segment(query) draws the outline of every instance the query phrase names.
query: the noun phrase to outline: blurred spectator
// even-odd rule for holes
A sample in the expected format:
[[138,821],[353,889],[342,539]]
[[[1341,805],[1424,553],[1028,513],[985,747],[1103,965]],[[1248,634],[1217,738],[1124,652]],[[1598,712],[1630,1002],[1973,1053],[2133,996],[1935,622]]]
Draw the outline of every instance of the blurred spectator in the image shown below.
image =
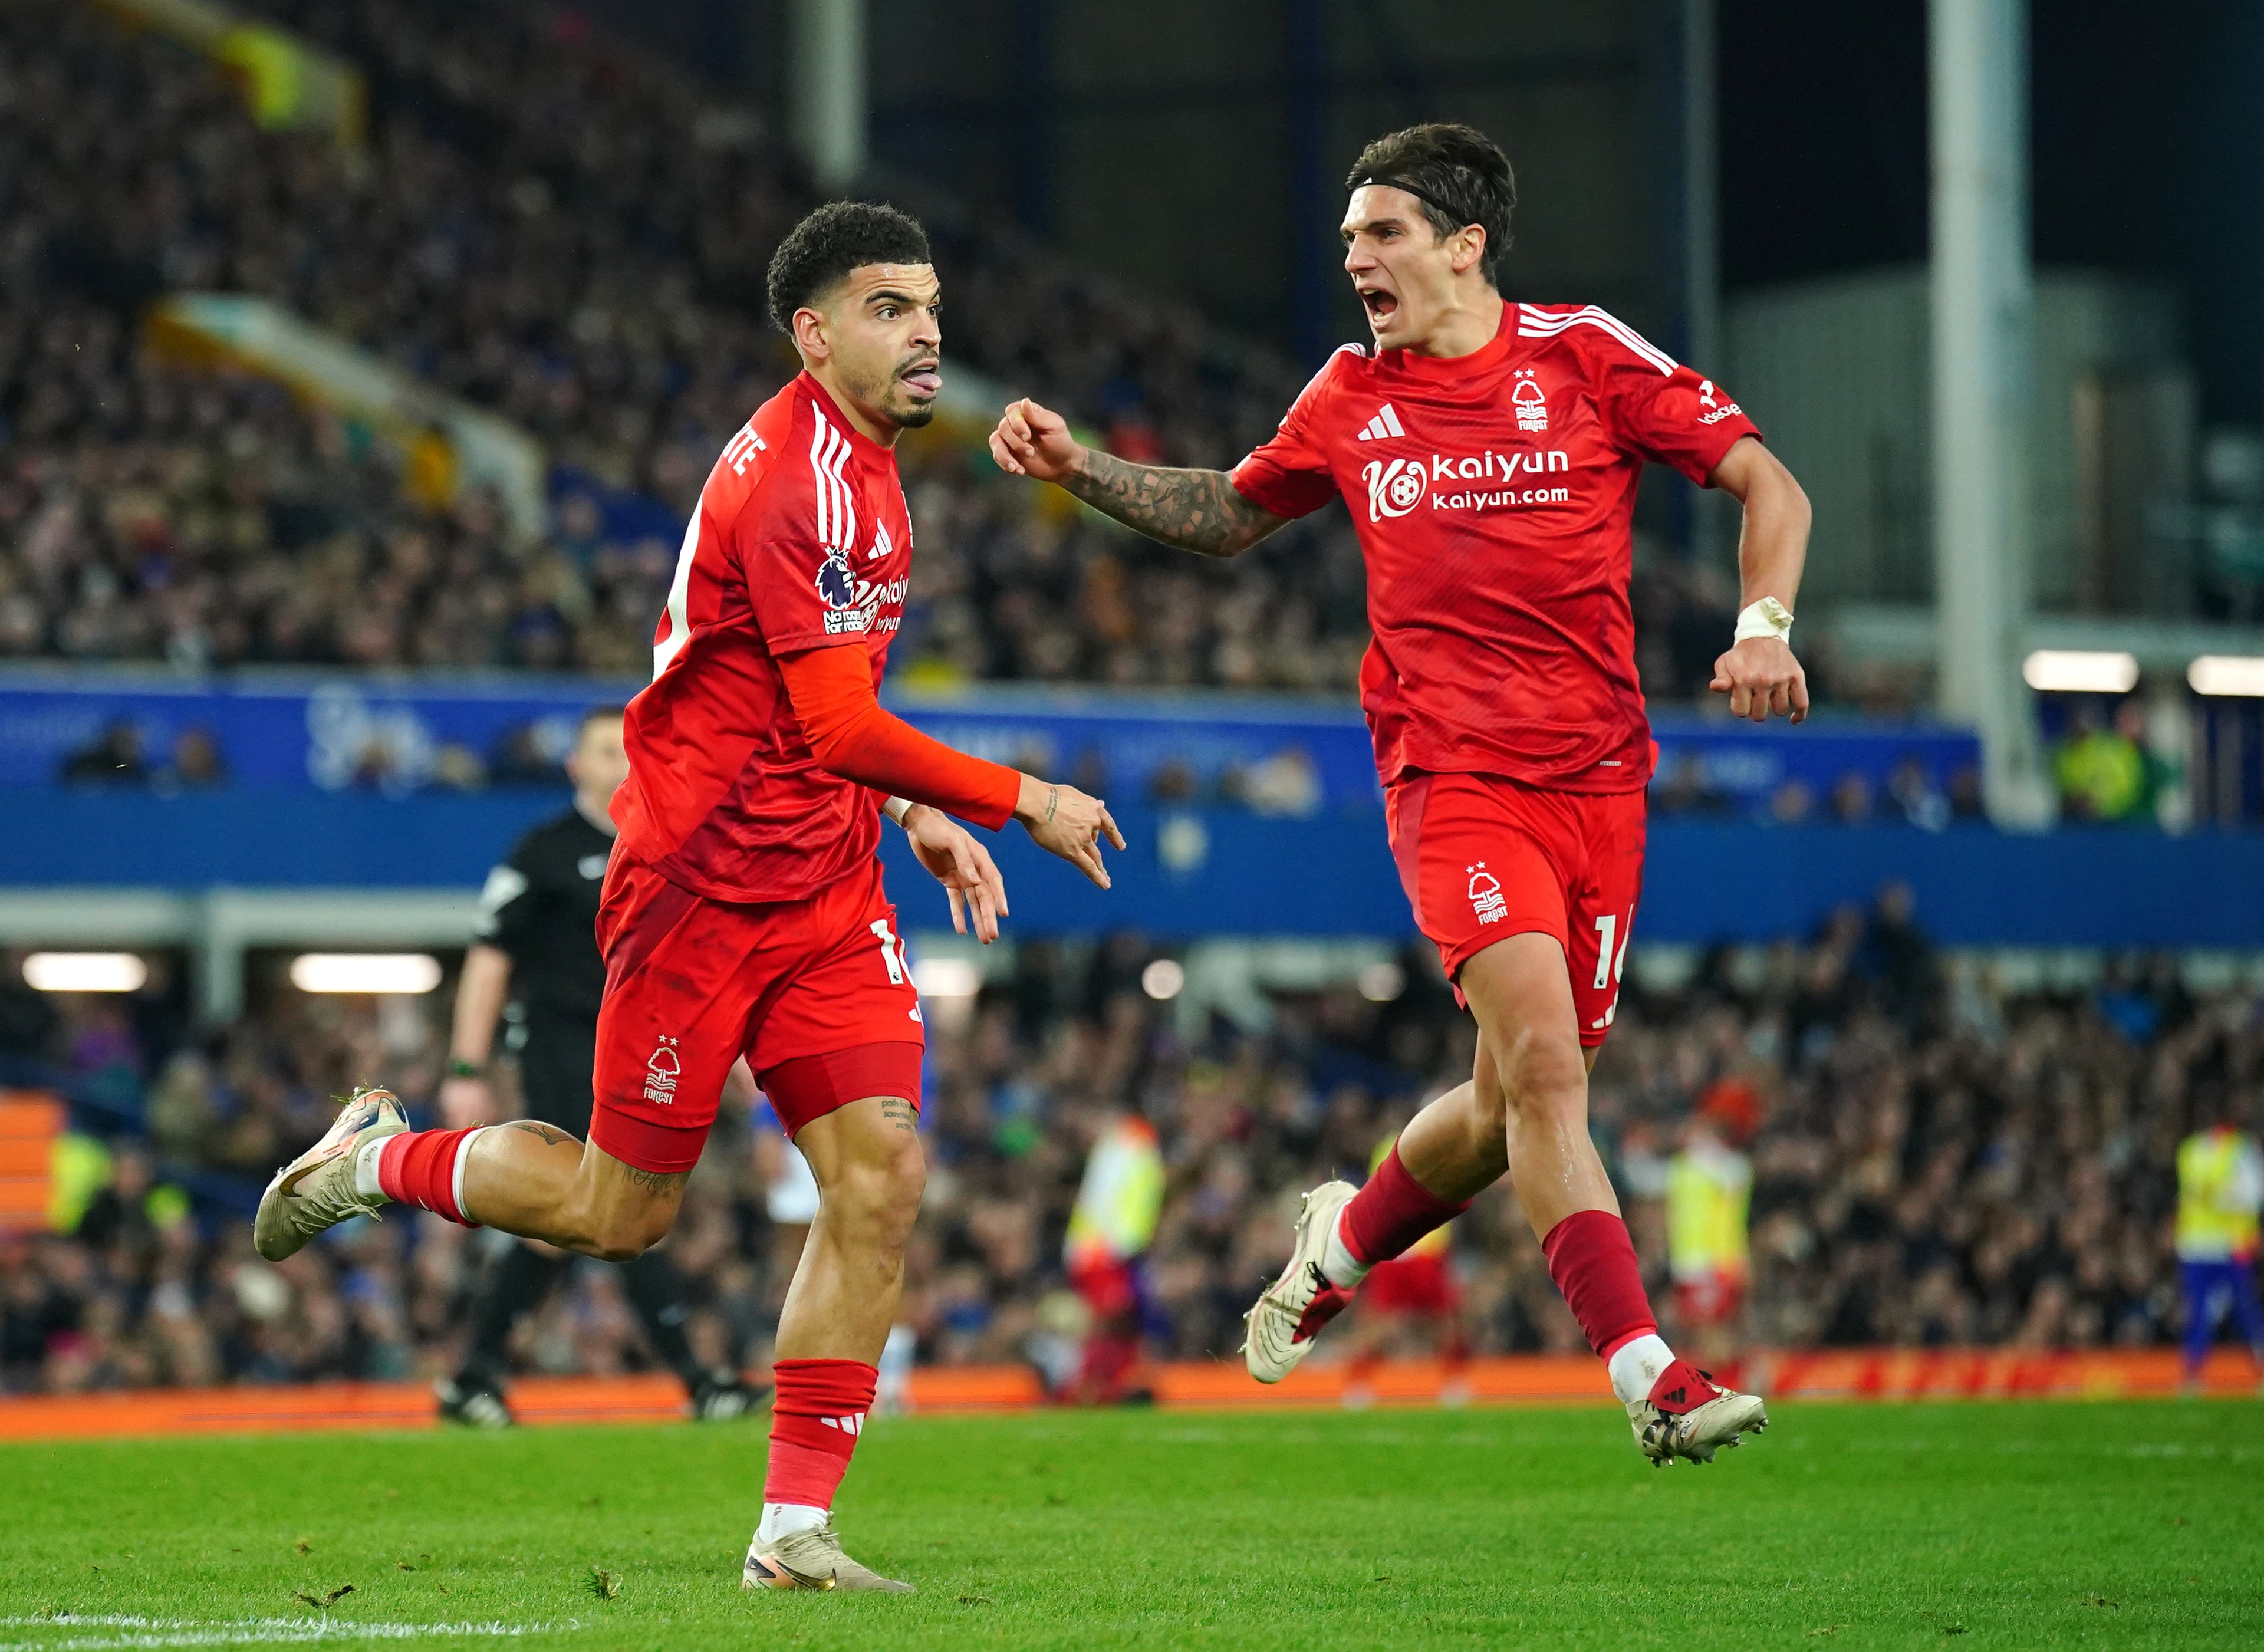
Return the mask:
[[121,720],[111,722],[91,743],[67,755],[59,767],[59,778],[66,784],[143,784],[151,777],[143,757],[143,742],[139,730],[130,722]]
[[1220,791],[1223,800],[1241,802],[1257,815],[1281,817],[1307,817],[1317,812],[1323,801],[1320,775],[1310,754],[1301,747],[1291,747],[1251,764],[1232,768],[1220,779]]
[[1831,794],[1831,811],[1833,821],[1838,824],[1851,826],[1868,824],[1873,817],[1873,788],[1869,777],[1861,772],[1850,772],[1842,775],[1833,786]]
[[2151,819],[2156,769],[2144,745],[2144,707],[2135,699],[2126,699],[2116,710],[2111,728],[2105,722],[2093,701],[2078,701],[2068,730],[2053,751],[2053,770],[2065,817],[2077,821],[2111,822]]
[[179,733],[172,743],[170,763],[157,778],[161,786],[169,790],[208,789],[224,786],[228,779],[227,764],[215,738],[208,729],[194,726]]
[[1712,786],[1703,757],[1696,751],[1683,750],[1665,764],[1662,777],[1654,780],[1650,801],[1651,811],[1659,815],[1716,816],[1730,813],[1731,801]]
[[1805,781],[1796,777],[1783,780],[1771,794],[1768,805],[1768,818],[1774,825],[1788,826],[1805,824],[1814,813],[1814,793]]
[[1158,807],[1184,806],[1196,802],[1201,792],[1201,784],[1192,766],[1183,759],[1173,757],[1159,763],[1150,773],[1147,801]]
[[1890,773],[1886,789],[1891,806],[1888,818],[1929,831],[1942,831],[1951,821],[1952,807],[1948,799],[1936,786],[1923,759],[1913,752],[1900,758]]
[[1086,1309],[1086,1325],[1078,1365],[1063,1395],[1085,1403],[1115,1403],[1134,1395],[1144,1320],[1151,1314],[1144,1270],[1166,1190],[1164,1159],[1153,1125],[1137,1116],[1120,1115],[1101,1124],[1095,1136],[1069,1217],[1063,1254],[1069,1281]]
[[1745,1135],[1732,1121],[1732,1104],[1718,1110],[1704,1104],[1684,1128],[1681,1147],[1667,1168],[1665,1192],[1665,1224],[1676,1318],[1693,1340],[1692,1355],[1729,1386],[1738,1387],[1741,1351],[1739,1330],[1749,1272],[1748,1220],[1752,1177],[1752,1162],[1731,1143]]
[[1950,818],[1953,822],[1978,822],[1988,819],[1981,775],[1977,765],[1964,764],[1953,772],[1946,790]]
[[2256,1364],[2260,1383],[2264,1383],[2264,1311],[2260,1311],[2255,1275],[2260,1210],[2264,1208],[2264,1154],[2254,1137],[2229,1119],[2188,1137],[2179,1146],[2177,1156],[2179,1198],[2175,1239],[2187,1321],[2183,1346],[2184,1377],[2188,1386],[2198,1383],[2203,1361],[2221,1322],[2230,1321]]

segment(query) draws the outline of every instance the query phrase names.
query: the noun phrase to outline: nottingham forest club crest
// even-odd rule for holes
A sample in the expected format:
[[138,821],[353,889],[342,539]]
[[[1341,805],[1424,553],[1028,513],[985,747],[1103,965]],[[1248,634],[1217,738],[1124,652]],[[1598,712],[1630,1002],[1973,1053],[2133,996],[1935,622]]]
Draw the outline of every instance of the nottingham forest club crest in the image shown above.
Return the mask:
[[1549,429],[1548,409],[1545,395],[1538,385],[1534,369],[1520,369],[1513,375],[1511,400],[1514,408],[1518,429],[1522,432],[1543,432]]
[[648,1102],[663,1105],[673,1105],[681,1070],[681,1061],[678,1051],[679,1040],[674,1036],[660,1035],[648,1062],[644,1083],[644,1098]]

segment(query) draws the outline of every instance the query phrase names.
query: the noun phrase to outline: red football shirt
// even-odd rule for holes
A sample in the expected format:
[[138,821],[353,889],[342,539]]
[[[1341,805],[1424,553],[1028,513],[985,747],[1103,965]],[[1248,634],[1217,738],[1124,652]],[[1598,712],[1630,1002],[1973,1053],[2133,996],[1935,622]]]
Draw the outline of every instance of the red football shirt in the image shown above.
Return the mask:
[[744,902],[807,897],[871,859],[879,845],[879,794],[817,767],[793,711],[777,661],[815,648],[854,647],[867,651],[876,687],[903,612],[912,540],[893,453],[860,435],[806,373],[764,405],[727,446],[711,472],[687,529],[655,643],[655,680],[629,704],[625,728],[631,773],[611,805],[625,850],[681,886],[713,898]]
[[1361,696],[1385,783],[1409,771],[1493,773],[1539,786],[1589,793],[1638,790],[1651,778],[1651,743],[1635,662],[1629,586],[1632,513],[1643,461],[1667,463],[1701,484],[1738,438],[1760,433],[1727,395],[1599,308],[1506,303],[1498,335],[1476,353],[1449,360],[1344,345],[1301,394],[1274,438],[1245,458],[1230,478],[1242,496],[1275,515],[1300,518],[1341,495],[1350,507],[1365,557],[1372,642],[1361,666]]

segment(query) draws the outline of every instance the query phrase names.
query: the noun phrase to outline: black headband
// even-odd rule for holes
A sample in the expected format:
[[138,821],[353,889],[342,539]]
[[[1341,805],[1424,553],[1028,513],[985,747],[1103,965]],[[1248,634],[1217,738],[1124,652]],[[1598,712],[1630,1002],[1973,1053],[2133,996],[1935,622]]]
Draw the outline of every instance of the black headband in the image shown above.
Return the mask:
[[1372,174],[1359,180],[1353,187],[1356,189],[1373,185],[1396,188],[1413,195],[1428,206],[1451,218],[1456,219],[1459,225],[1465,226],[1478,221],[1464,216],[1455,208],[1440,201],[1433,195],[1413,183],[1397,176]]

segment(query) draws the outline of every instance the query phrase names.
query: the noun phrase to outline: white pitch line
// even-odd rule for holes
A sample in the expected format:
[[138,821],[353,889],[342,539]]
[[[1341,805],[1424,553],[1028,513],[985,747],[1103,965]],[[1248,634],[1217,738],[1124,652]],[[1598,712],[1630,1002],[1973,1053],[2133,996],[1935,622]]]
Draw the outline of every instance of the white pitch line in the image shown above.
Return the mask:
[[431,1624],[369,1623],[325,1618],[321,1619],[265,1618],[221,1623],[115,1614],[60,1614],[45,1616],[0,1618],[0,1628],[122,1629],[136,1633],[0,1642],[0,1652],[126,1652],[129,1649],[330,1642],[373,1640],[400,1641],[445,1636],[465,1638],[508,1638],[579,1629],[578,1619],[559,1624],[514,1624],[499,1621]]

